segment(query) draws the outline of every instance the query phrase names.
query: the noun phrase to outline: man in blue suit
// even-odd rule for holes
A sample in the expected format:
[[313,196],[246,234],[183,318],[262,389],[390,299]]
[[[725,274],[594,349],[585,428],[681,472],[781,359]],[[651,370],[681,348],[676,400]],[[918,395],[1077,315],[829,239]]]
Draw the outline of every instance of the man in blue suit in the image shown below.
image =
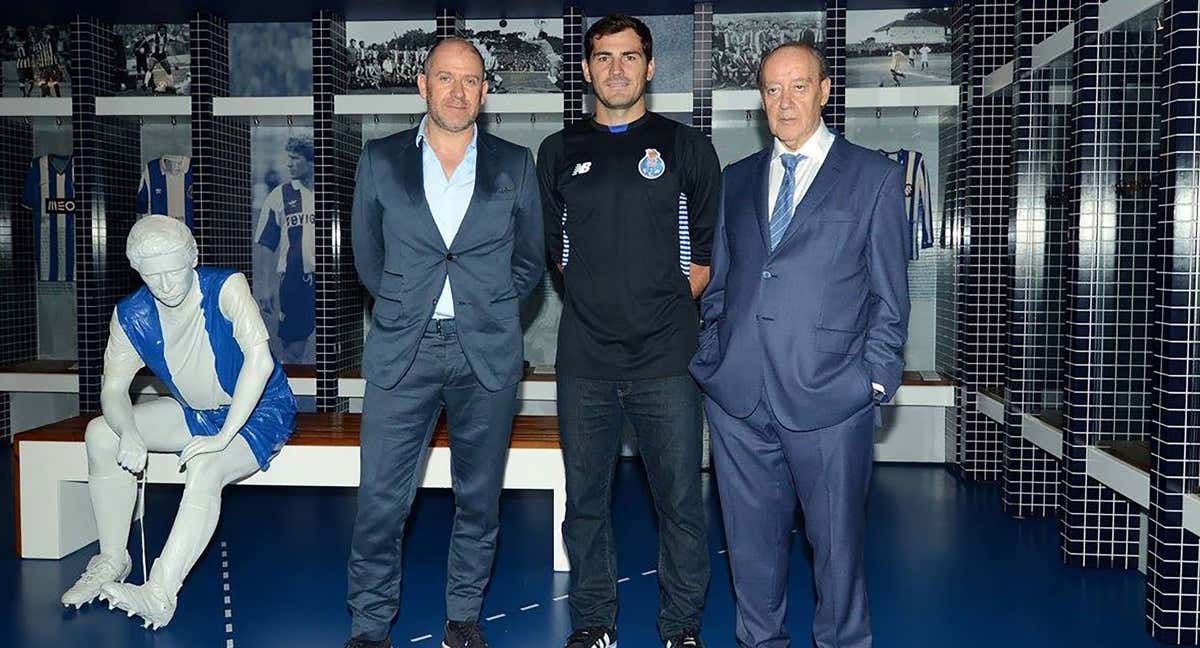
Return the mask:
[[487,648],[478,619],[497,544],[499,497],[523,364],[523,343],[518,301],[538,286],[546,265],[538,184],[530,150],[478,131],[475,121],[487,91],[481,55],[468,41],[450,37],[431,49],[417,84],[428,109],[418,128],[366,143],[358,165],[352,219],[355,262],[360,279],[374,299],[370,329],[364,345],[363,377],[367,380],[361,432],[361,467],[358,507],[349,562],[349,604],[353,619],[349,648],[387,648],[390,626],[398,610],[401,561],[400,541],[420,477],[421,460],[443,407],[448,419],[456,511],[450,547],[446,596],[447,621],[442,644],[444,648]]
[[865,648],[872,645],[863,564],[865,500],[871,473],[876,406],[892,397],[900,385],[909,311],[906,270],[908,238],[900,167],[877,153],[851,144],[825,127],[820,113],[830,94],[829,70],[820,52],[809,45],[788,44],[773,49],[759,65],[759,87],[773,140],[771,146],[726,168],[723,177],[723,195],[714,242],[711,282],[702,299],[703,333],[690,369],[709,397],[706,404],[737,604],[737,639],[742,648],[780,648],[790,645],[785,626],[789,543],[797,498],[803,509],[806,535],[813,548],[817,599],[812,632],[818,648]]

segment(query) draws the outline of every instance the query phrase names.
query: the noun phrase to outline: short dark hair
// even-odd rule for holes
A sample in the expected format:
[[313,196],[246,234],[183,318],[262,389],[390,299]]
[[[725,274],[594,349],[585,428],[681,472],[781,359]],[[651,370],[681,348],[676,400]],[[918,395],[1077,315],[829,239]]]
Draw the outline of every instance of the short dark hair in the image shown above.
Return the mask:
[[831,69],[828,61],[821,48],[813,44],[805,42],[786,42],[775,47],[762,57],[759,64],[756,77],[758,87],[761,92],[763,83],[762,74],[765,63],[771,56],[784,49],[791,48],[806,50],[816,57],[819,65],[819,80],[824,80],[831,77]]
[[645,23],[638,18],[622,14],[612,14],[598,20],[586,31],[584,46],[585,60],[589,60],[594,48],[594,41],[599,38],[619,33],[632,28],[640,39],[646,59],[649,60],[653,59],[653,37]]
[[428,76],[432,59],[437,49],[444,44],[451,42],[455,42],[467,45],[478,59],[484,75],[484,80],[486,80],[487,71],[485,67],[483,56],[472,42],[464,38],[456,36],[452,36],[437,41],[428,51],[422,64],[422,73]]

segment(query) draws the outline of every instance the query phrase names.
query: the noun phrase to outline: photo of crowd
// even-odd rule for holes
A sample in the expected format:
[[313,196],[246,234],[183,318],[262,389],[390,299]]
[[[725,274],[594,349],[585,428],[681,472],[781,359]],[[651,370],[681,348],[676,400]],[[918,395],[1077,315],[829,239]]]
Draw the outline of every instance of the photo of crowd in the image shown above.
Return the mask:
[[470,20],[463,35],[474,44],[483,57],[490,93],[529,93],[562,92],[562,19],[501,19],[497,20]]
[[114,65],[117,94],[130,95],[187,95],[190,90],[190,37],[188,24],[147,24],[143,25],[114,25]]
[[798,12],[792,13],[714,15],[713,23],[713,46],[714,90],[728,89],[751,90],[756,89],[757,66],[762,56],[775,47],[786,42],[801,42],[816,45],[823,43],[824,28],[822,12]]
[[846,63],[847,87],[890,87],[944,85],[950,83],[950,11],[947,7],[904,10],[852,10],[847,12],[847,58]]
[[3,27],[0,39],[0,76],[3,80],[3,97],[69,97],[69,27],[56,25],[34,26],[10,26]]
[[364,21],[346,23],[349,53],[349,64],[351,69],[350,92],[355,94],[392,93],[417,93],[417,77],[421,70],[422,63],[427,53],[437,41],[434,21]]

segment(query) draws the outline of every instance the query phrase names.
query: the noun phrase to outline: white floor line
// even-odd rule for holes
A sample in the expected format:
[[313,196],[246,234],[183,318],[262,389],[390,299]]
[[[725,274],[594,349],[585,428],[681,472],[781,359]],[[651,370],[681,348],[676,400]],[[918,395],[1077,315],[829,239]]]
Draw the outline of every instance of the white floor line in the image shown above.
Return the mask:
[[619,584],[629,581],[631,579],[628,577],[624,577],[617,580],[618,585]]
[[556,597],[555,596],[552,600],[556,602],[559,601],[566,599],[570,596],[566,594]]
[[508,616],[504,613],[500,613],[495,615],[490,616],[485,619],[487,621],[493,621]]
[[533,609],[540,607],[540,605],[536,603],[535,603],[520,608],[520,611],[524,612]]
[[221,549],[222,566],[223,616],[226,621],[225,628],[225,633],[226,637],[225,648],[235,648],[235,644],[233,636],[233,624],[228,621],[232,619],[232,610],[228,564],[227,542],[223,540],[220,543]]
[[658,571],[656,570],[650,570],[648,571],[642,572],[641,576],[648,576],[656,573]]
[[432,638],[433,635],[427,634],[421,636],[410,639],[410,643],[415,643],[427,640]]

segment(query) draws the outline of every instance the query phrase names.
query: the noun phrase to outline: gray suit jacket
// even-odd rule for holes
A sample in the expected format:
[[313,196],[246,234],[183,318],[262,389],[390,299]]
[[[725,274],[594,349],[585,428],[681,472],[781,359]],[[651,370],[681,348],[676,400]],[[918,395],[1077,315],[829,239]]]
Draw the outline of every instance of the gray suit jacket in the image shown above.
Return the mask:
[[481,384],[492,392],[519,382],[523,366],[523,343],[518,300],[530,294],[540,281],[546,266],[540,198],[531,151],[480,131],[477,138],[476,185],[465,218],[449,249],[444,244],[424,195],[422,149],[416,145],[417,128],[366,143],[358,165],[352,215],[352,236],[356,269],[364,286],[375,299],[363,360],[363,378],[380,387],[391,388],[401,380],[411,366],[448,273],[453,291],[455,318],[465,356]]

